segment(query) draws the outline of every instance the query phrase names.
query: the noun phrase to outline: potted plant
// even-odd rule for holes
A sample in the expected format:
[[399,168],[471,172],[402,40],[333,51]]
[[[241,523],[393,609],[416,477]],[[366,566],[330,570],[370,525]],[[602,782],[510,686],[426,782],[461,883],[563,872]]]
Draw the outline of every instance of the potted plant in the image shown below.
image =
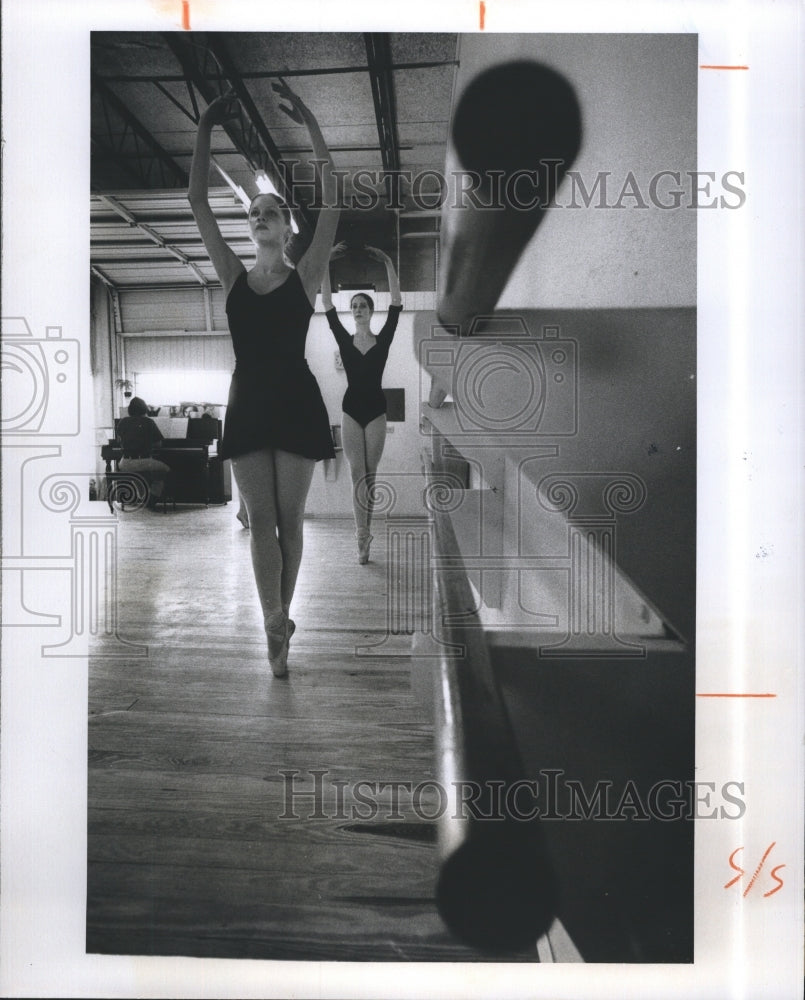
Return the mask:
[[115,387],[122,390],[125,398],[130,398],[133,393],[133,383],[127,379],[115,379]]

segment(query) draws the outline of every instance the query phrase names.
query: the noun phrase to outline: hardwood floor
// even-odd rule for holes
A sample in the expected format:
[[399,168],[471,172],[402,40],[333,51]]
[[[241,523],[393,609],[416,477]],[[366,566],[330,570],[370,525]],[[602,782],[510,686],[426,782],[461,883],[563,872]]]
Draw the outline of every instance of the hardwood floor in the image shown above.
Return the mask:
[[[452,940],[434,909],[436,866],[432,802],[424,785],[418,809],[409,790],[433,778],[432,723],[410,692],[409,663],[400,641],[385,643],[390,598],[382,521],[376,527],[371,563],[358,567],[351,522],[308,520],[305,555],[292,614],[297,623],[285,680],[270,676],[249,556],[249,534],[239,526],[233,505],[216,508],[183,507],[165,514],[142,511],[117,515],[119,637],[147,647],[147,655],[108,656],[100,649],[90,662],[89,734],[87,951],[103,953],[325,960],[478,961],[487,958]],[[537,949],[506,960],[537,961]],[[373,655],[356,655],[356,647],[379,645]],[[321,772],[319,796],[313,796],[314,772]],[[393,782],[407,782],[394,797]]]

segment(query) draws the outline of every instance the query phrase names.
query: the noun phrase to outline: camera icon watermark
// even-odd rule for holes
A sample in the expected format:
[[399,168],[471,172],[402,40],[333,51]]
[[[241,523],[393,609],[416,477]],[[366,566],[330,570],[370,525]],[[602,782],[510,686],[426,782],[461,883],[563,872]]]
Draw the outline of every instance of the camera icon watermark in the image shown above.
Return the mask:
[[46,327],[45,338],[35,338],[26,319],[22,317],[2,318],[2,385],[4,402],[0,431],[4,437],[8,435],[76,436],[80,428],[80,345],[78,341],[62,338],[62,327]]
[[452,395],[456,418],[462,433],[473,435],[503,434],[519,437],[535,435],[557,437],[576,435],[578,427],[577,341],[562,337],[558,325],[543,326],[537,335],[531,333],[522,317],[499,315],[474,319],[467,336],[457,337],[454,328],[433,324],[430,337],[419,342],[420,365]]

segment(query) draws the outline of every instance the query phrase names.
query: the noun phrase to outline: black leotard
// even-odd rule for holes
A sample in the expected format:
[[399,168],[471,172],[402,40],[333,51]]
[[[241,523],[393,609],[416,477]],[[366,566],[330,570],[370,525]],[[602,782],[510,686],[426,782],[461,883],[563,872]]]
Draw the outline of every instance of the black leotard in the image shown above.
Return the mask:
[[381,385],[382,377],[402,306],[390,305],[387,320],[376,339],[376,343],[364,354],[355,347],[352,337],[341,324],[334,307],[328,310],[325,315],[338,344],[348,381],[348,386],[342,402],[342,409],[362,427],[386,412],[387,404]]
[[334,457],[330,423],[318,384],[304,358],[305,344],[310,318],[314,310],[306,294],[297,271],[293,269],[283,284],[266,294],[255,293],[249,286],[245,270],[238,276],[227,298],[226,308],[236,362],[231,384],[223,437],[219,452],[224,459],[266,448],[276,448],[317,460]]

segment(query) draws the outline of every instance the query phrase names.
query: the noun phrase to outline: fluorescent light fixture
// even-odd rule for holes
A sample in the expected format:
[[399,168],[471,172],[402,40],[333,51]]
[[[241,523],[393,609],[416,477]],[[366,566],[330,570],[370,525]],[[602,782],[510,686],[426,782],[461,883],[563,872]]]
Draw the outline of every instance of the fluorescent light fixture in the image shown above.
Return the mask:
[[230,188],[248,211],[250,203],[250,199],[246,193],[227,173],[217,162],[213,157],[213,165],[217,170]]
[[279,192],[264,169],[258,169],[255,173],[255,181],[260,193],[269,193],[281,197]]

